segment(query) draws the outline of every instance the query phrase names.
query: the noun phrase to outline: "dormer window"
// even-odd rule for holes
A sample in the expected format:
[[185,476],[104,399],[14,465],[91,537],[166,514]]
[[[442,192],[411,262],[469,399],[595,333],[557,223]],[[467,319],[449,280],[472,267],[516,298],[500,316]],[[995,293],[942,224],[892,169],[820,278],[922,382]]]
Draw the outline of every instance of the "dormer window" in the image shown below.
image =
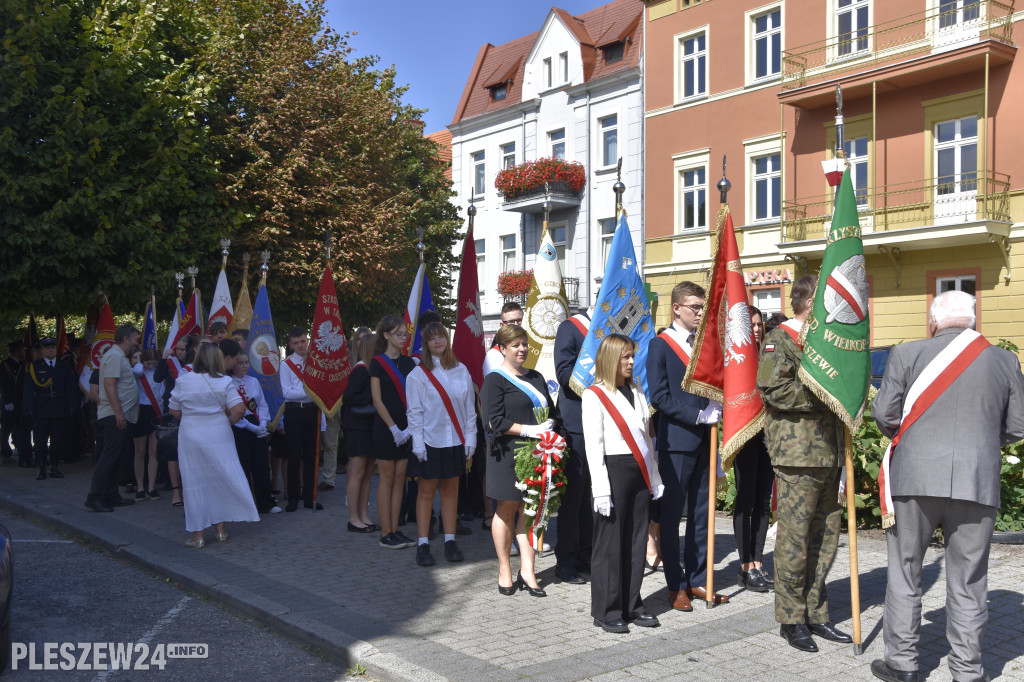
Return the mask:
[[605,63],[614,63],[622,60],[624,55],[624,44],[623,40],[603,47]]
[[500,84],[490,87],[491,101],[500,101],[505,99],[507,95],[507,83]]

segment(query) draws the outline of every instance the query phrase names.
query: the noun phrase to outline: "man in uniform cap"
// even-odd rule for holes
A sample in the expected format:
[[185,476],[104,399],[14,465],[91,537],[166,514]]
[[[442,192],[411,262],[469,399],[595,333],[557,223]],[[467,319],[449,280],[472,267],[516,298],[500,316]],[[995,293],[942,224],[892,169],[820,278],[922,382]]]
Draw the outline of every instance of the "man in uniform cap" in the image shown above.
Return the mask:
[[37,468],[36,480],[45,480],[47,476],[46,467],[47,456],[51,457],[49,475],[54,478],[64,478],[57,465],[63,452],[63,442],[72,409],[80,399],[73,370],[68,364],[57,360],[57,340],[48,336],[39,342],[41,358],[32,362],[29,367],[24,386],[23,417],[31,422]]

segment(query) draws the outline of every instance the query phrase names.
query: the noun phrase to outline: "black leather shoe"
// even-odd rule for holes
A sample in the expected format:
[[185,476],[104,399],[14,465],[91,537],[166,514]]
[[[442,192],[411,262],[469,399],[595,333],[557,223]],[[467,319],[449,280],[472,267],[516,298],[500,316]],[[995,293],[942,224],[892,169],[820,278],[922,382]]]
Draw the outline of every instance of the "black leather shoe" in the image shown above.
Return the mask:
[[60,479],[64,479],[64,474],[56,467],[51,467],[49,474],[50,478]]
[[767,584],[770,589],[774,589],[775,584],[773,579],[770,573],[764,570],[763,566],[762,568],[755,569],[760,576],[763,581]]
[[842,643],[852,643],[853,640],[851,636],[838,630],[829,622],[818,624],[808,624],[808,629],[811,634],[833,642]]
[[660,627],[660,622],[656,616],[645,612],[646,613],[636,614],[630,619],[634,625],[642,627]]
[[574,569],[556,566],[555,571],[556,578],[568,584],[579,585],[586,584],[586,580]]
[[818,648],[805,624],[782,624],[780,627],[780,635],[785,638],[790,646],[799,650],[807,652],[817,652]]
[[298,507],[298,500],[289,500],[284,511],[289,512],[295,512]]
[[546,591],[539,586],[539,581],[537,589],[532,587],[525,582],[520,571],[517,575],[517,581],[519,589],[524,590],[534,597],[546,597]]
[[97,500],[87,500],[84,505],[89,509],[95,512],[114,512],[113,508],[101,501]]
[[625,620],[621,619],[605,622],[595,618],[594,621],[594,625],[600,627],[605,631],[610,633],[621,634],[629,633],[628,625]]
[[105,503],[112,507],[130,506],[134,504],[136,500],[119,497],[105,501],[107,502]]
[[445,541],[444,554],[446,561],[451,562],[460,562],[464,560],[464,556],[455,540]]
[[314,506],[316,511],[320,511],[324,509],[324,506],[319,502],[310,502],[308,503],[304,503],[304,508],[313,510]]
[[879,679],[888,682],[919,682],[919,673],[916,671],[903,671],[892,668],[882,659],[877,659],[871,662],[871,671],[874,676]]
[[750,570],[752,571],[747,572],[740,570],[738,574],[738,580],[740,585],[746,589],[753,592],[764,593],[770,591],[769,587],[762,577],[761,573],[755,569]]
[[366,534],[376,532],[371,526],[357,526],[351,523],[347,523],[347,531],[355,533],[362,533]]
[[37,473],[35,477],[35,480],[45,480],[47,477],[46,471],[44,469],[40,468]]
[[513,581],[512,585],[508,587],[504,587],[499,584],[498,587],[499,594],[506,596],[511,596],[515,594],[518,589],[518,581]]

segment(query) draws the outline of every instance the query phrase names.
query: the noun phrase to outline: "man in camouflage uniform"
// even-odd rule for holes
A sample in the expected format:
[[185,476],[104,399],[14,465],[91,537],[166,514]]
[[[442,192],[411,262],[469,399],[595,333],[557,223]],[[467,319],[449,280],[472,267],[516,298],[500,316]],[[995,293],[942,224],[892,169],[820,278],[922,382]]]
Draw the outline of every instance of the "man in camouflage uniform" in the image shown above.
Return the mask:
[[812,634],[837,642],[852,642],[850,636],[835,629],[829,621],[826,580],[837,550],[842,514],[838,494],[844,430],[842,422],[802,383],[797,374],[801,361],[802,349],[798,342],[800,329],[812,306],[817,277],[807,276],[794,283],[791,296],[794,318],[768,333],[763,348],[756,380],[766,408],[765,432],[767,445],[776,474],[778,501],[778,528],[774,557],[775,571],[775,611],[781,634],[791,646],[803,651],[818,651]]

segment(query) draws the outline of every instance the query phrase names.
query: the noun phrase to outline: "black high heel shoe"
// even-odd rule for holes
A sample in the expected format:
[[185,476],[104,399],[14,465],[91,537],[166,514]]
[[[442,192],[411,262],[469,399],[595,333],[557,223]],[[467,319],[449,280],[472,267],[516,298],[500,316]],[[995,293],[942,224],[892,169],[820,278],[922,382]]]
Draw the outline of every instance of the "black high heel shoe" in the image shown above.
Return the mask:
[[546,597],[546,591],[540,587],[536,588],[533,588],[526,583],[523,578],[520,570],[517,574],[517,579],[516,584],[518,588],[528,592],[532,597]]
[[512,585],[508,587],[504,587],[499,584],[498,589],[500,595],[506,596],[510,596],[514,595],[519,588],[519,584],[518,581],[513,581]]

